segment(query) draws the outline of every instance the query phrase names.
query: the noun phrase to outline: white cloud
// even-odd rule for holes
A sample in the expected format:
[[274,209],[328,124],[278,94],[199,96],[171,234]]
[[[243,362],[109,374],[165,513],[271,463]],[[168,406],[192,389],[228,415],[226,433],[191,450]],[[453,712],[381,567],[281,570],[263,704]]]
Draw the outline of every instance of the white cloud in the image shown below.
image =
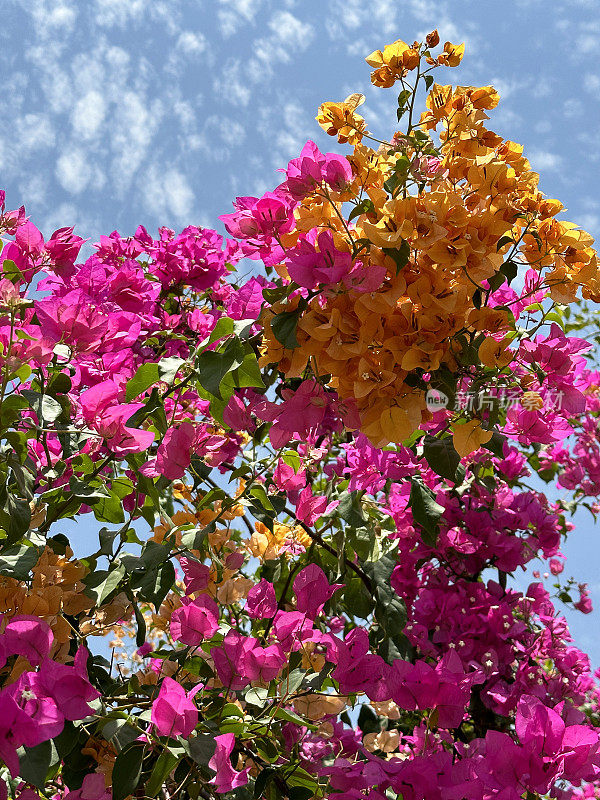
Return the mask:
[[[66,224],[73,225],[77,234],[86,237],[91,237],[93,241],[97,241],[101,229],[99,221],[95,216],[82,210],[80,203],[76,204],[69,202],[63,202],[51,210],[41,222],[40,229],[47,237],[55,230],[62,227]],[[85,244],[84,258],[91,253],[92,249],[90,244]]]
[[110,134],[110,146],[113,153],[112,172],[113,182],[120,195],[129,188],[131,181],[149,153],[150,147],[164,114],[163,104],[158,100],[150,104],[143,94],[132,91],[125,91],[111,123]]
[[598,96],[600,95],[600,75],[590,73],[585,76],[584,81],[584,88],[589,92]]
[[227,38],[233,35],[241,26],[253,23],[255,17],[262,3],[262,0],[218,0],[221,7],[217,13],[218,22],[222,35]]
[[36,174],[27,177],[20,181],[19,188],[22,198],[26,199],[28,204],[42,205],[46,201],[48,192],[48,183],[46,175]]
[[22,0],[22,5],[31,15],[38,36],[43,39],[49,39],[54,37],[58,34],[63,37],[73,30],[77,17],[77,5],[71,0]]
[[564,115],[568,118],[582,117],[583,113],[583,104],[579,99],[575,98],[570,98],[565,101],[563,107],[563,111]]
[[490,80],[489,83],[494,86],[499,93],[502,101],[506,100],[511,96],[525,89],[527,85],[527,81],[523,80],[512,80],[504,78],[500,76],[496,76]]
[[303,145],[314,131],[312,115],[307,113],[300,103],[294,100],[289,100],[274,104],[273,108],[261,108],[257,128],[269,145],[268,149],[270,165],[273,170],[273,183],[278,183],[282,180],[274,171],[283,166],[292,158],[297,157]]
[[583,229],[593,233],[597,231],[600,235],[600,215],[591,213],[578,216],[577,222]]
[[532,166],[535,171],[547,170],[549,171],[559,169],[562,164],[562,157],[557,154],[547,150],[537,149],[530,151],[526,154]]
[[292,56],[308,47],[314,35],[314,28],[310,23],[302,21],[288,11],[276,11],[273,15],[268,24],[271,34],[256,41],[254,47],[256,58],[265,64],[272,64],[276,62],[288,63]]
[[195,195],[185,175],[175,167],[164,169],[159,164],[153,164],[141,181],[146,206],[151,213],[164,224],[173,221],[184,224],[190,220],[195,202]]
[[115,25],[123,27],[129,20],[139,19],[145,12],[149,4],[146,0],[95,0],[95,20],[98,25],[105,26],[111,26]]
[[216,95],[220,94],[224,99],[236,105],[247,106],[251,97],[251,93],[246,80],[242,77],[241,65],[239,61],[232,60],[227,63],[224,68],[222,74],[216,77],[213,83],[213,90]]
[[94,138],[98,133],[106,115],[106,102],[103,95],[99,91],[91,90],[81,97],[76,103],[72,111],[71,119],[74,135],[86,140]]
[[181,51],[189,55],[197,55],[205,51],[207,44],[205,36],[199,32],[186,31],[181,33],[175,46],[175,51]]
[[226,161],[231,157],[232,151],[243,143],[246,137],[246,132],[244,126],[234,118],[228,118],[221,115],[212,115],[206,119],[201,140],[202,148],[211,161],[218,162]]
[[27,152],[50,149],[54,146],[55,138],[54,128],[51,119],[43,114],[29,113],[14,120],[15,128],[15,143],[21,152]]
[[64,189],[70,193],[75,194],[80,194],[87,186],[91,178],[92,172],[86,156],[84,152],[78,149],[73,149],[63,152],[59,157],[56,164],[56,175],[59,182]]

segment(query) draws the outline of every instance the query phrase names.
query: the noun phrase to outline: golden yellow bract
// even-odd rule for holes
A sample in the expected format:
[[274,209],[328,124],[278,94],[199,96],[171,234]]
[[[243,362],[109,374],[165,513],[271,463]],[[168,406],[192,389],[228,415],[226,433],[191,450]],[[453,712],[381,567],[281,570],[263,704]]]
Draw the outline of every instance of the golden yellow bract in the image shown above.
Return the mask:
[[[489,308],[486,281],[496,279],[505,261],[515,258],[540,274],[539,288],[557,302],[570,303],[578,297],[600,298],[600,272],[591,237],[571,223],[555,220],[562,207],[559,201],[546,198],[538,188],[539,177],[523,153],[523,147],[486,128],[487,112],[498,106],[499,94],[493,86],[453,86],[434,83],[428,94],[417,140],[412,130],[395,132],[389,144],[379,142],[377,151],[360,141],[371,137],[356,109],[365,98],[356,93],[341,103],[323,103],[316,118],[327,132],[355,146],[348,157],[354,175],[351,185],[343,197],[316,192],[302,200],[295,211],[296,229],[284,237],[283,246],[294,247],[300,235],[314,228],[333,230],[336,246],[367,270],[384,267],[386,277],[374,292],[340,286],[327,288],[309,302],[299,318],[296,337],[300,346],[288,351],[273,335],[270,322],[276,314],[297,308],[299,296],[277,304],[263,312],[264,336],[260,364],[275,363],[287,377],[328,376],[329,386],[358,411],[362,431],[378,446],[407,440],[431,414],[425,403],[423,390],[407,384],[443,366],[456,371],[462,345],[456,340],[459,335],[487,334],[478,347],[479,369],[502,371],[510,362],[515,320],[509,308]],[[367,56],[375,85],[390,86],[420,64],[421,54],[430,68],[459,65],[465,47],[447,42],[437,59],[428,51],[440,41],[434,30],[423,45],[397,41]],[[464,455],[489,436],[477,420],[457,422],[453,438]],[[345,221],[342,201],[354,198],[364,206],[350,224]],[[439,159],[422,156],[433,147],[428,131],[439,134]],[[425,179],[413,177],[424,166],[432,171]],[[399,268],[393,256],[403,249],[404,261]],[[399,168],[405,176],[404,184],[395,177]],[[274,544],[261,540],[260,552]]]

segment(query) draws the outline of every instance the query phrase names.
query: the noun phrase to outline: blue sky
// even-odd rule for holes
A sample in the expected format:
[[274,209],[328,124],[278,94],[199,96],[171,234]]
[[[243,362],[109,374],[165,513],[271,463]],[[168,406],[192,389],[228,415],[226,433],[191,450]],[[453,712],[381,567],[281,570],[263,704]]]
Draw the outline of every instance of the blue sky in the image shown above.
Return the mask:
[[[342,99],[355,90],[366,93],[367,102],[362,109],[372,131],[386,138],[394,129],[394,91],[372,89],[364,56],[399,37],[411,42],[438,26],[443,41],[466,42],[466,54],[460,69],[440,72],[441,82],[496,86],[503,98],[489,125],[501,134],[523,144],[533,166],[541,175],[541,189],[568,206],[568,217],[598,237],[600,230],[598,127],[600,123],[600,7],[596,0],[454,0],[144,0],[3,0],[0,30],[0,181],[11,207],[23,204],[47,237],[57,227],[75,224],[79,234],[92,240],[115,229],[128,235],[141,223],[154,232],[159,224],[175,228],[191,224],[220,227],[216,216],[229,212],[234,196],[261,193],[281,181],[276,170],[296,155],[309,137],[325,149],[337,149],[336,142],[321,132],[313,118],[321,101]],[[600,663],[600,642],[595,634],[600,607],[600,532],[584,514],[568,548],[567,572],[589,582],[598,611],[591,617],[569,614],[577,640]]]

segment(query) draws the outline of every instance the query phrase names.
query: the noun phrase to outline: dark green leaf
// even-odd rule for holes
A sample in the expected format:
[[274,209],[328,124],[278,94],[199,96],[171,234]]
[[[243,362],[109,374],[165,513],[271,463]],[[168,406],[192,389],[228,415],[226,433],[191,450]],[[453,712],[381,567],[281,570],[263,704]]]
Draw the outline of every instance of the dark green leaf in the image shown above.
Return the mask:
[[362,202],[357,203],[350,213],[348,217],[348,222],[352,221],[359,216],[363,214],[371,213],[375,211],[375,207],[373,203],[370,199],[366,198],[361,201]]
[[384,252],[393,259],[396,264],[397,274],[408,263],[410,255],[410,246],[407,241],[403,240],[399,248],[390,249],[384,248]]
[[69,376],[64,372],[58,372],[53,375],[48,385],[48,391],[53,397],[57,394],[65,394],[71,390],[72,386],[72,382]]
[[397,564],[396,559],[390,555],[386,555],[377,561],[365,563],[364,570],[371,580],[374,588],[375,602],[375,617],[385,631],[388,636],[394,636],[402,632],[406,623],[406,606],[391,585],[391,575]]
[[126,401],[130,402],[145,392],[151,386],[159,381],[159,364],[147,362],[140,365],[135,374],[126,384]]
[[434,545],[437,538],[439,527],[439,521],[444,511],[444,507],[437,503],[433,491],[428,487],[418,478],[411,479],[411,489],[409,503],[415,522],[421,527],[424,535],[423,537],[427,544]]
[[19,580],[24,580],[28,579],[30,571],[38,561],[40,553],[40,549],[33,546],[22,545],[3,551],[0,555],[0,574]]
[[510,243],[514,244],[514,239],[509,235],[504,235],[498,241],[496,250],[498,251],[507,244],[511,244]]
[[0,510],[0,525],[7,534],[7,539],[4,544],[11,544],[17,541],[28,531],[31,520],[31,512],[29,503],[27,500],[16,497],[12,494],[8,494],[4,506]]
[[301,313],[301,308],[295,310],[281,313],[275,316],[271,321],[271,328],[276,339],[287,349],[293,349],[299,346],[296,335],[297,326]]
[[121,563],[108,570],[98,570],[90,573],[82,580],[86,587],[85,594],[93,599],[97,605],[101,605],[104,601],[118,586],[125,574],[125,568]]
[[255,781],[253,796],[255,799],[263,796],[269,782],[277,775],[277,771],[274,768],[268,767],[262,769]]
[[366,522],[366,517],[362,507],[361,501],[364,491],[346,491],[342,497],[336,511],[338,516],[349,525],[356,528],[361,527]]
[[504,444],[508,441],[508,437],[502,434],[497,431],[493,431],[491,439],[481,445],[490,451],[499,458],[504,458]]
[[176,357],[167,357],[162,359],[158,363],[158,371],[160,380],[170,385],[174,382],[177,373],[181,366],[185,363],[183,359]]
[[199,382],[204,389],[217,398],[221,398],[220,387],[223,378],[231,371],[240,366],[243,362],[245,354],[240,342],[232,342],[221,352],[205,351],[201,353],[196,362],[196,371]]
[[233,382],[235,386],[240,388],[249,387],[253,387],[264,388],[264,384],[262,379],[261,372],[257,359],[253,352],[247,354],[244,358],[242,363],[233,373]]
[[142,771],[142,766],[145,750],[145,744],[138,742],[132,742],[118,754],[114,764],[112,775],[112,782],[113,800],[123,800],[134,792],[137,787],[141,777]]
[[504,262],[500,268],[500,272],[505,276],[509,285],[512,281],[518,274],[518,264],[512,260],[508,260]]
[[51,739],[31,748],[24,747],[24,754],[19,756],[19,777],[27,782],[32,784],[38,788],[44,790],[46,783],[46,777],[51,767],[58,763],[59,757],[56,748]]
[[187,744],[190,756],[197,764],[207,766],[209,761],[213,757],[216,747],[215,738],[209,734],[199,734],[188,740]]
[[77,480],[72,477],[69,482],[69,487],[74,498],[90,506],[103,499],[110,497],[109,491],[100,481],[96,481],[89,483]]
[[145,795],[149,797],[153,797],[159,794],[164,782],[176,766],[180,759],[168,749],[164,749],[157,760],[152,771],[150,778],[144,788]]
[[431,469],[438,475],[452,481],[456,482],[456,475],[460,460],[460,456],[454,447],[452,437],[448,437],[441,439],[426,435],[423,443],[424,451],[424,456]]
[[344,605],[348,613],[362,619],[367,619],[373,609],[374,603],[362,580],[358,577],[354,577],[347,582],[344,592]]
[[55,399],[48,395],[42,395],[38,392],[28,389],[23,389],[21,393],[27,400],[30,406],[40,421],[44,421],[50,423],[54,422],[63,412],[63,406]]
[[166,561],[157,567],[149,569],[139,584],[140,596],[143,600],[154,603],[157,612],[164,599],[175,583],[175,572],[173,564],[169,561]]

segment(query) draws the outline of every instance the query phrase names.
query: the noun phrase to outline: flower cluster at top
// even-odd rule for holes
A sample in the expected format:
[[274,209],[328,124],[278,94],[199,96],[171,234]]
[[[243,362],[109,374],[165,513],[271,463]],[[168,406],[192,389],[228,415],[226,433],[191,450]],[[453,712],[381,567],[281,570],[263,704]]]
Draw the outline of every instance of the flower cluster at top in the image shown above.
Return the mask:
[[[323,103],[316,118],[328,133],[354,145],[348,157],[321,153],[311,141],[287,167],[285,182],[260,198],[237,198],[235,213],[221,217],[247,257],[260,258],[283,278],[290,290],[264,313],[266,341],[261,363],[276,363],[287,377],[301,376],[306,370],[326,379],[344,403],[359,413],[359,427],[376,446],[402,442],[430,418],[424,394],[449,372],[474,381],[474,361],[503,377],[512,373],[511,361],[522,362],[523,354],[515,349],[519,312],[546,299],[567,304],[582,295],[595,301],[600,298],[600,272],[590,236],[571,223],[555,219],[563,205],[544,196],[521,147],[486,128],[487,112],[500,101],[494,88],[439,86],[430,73],[441,63],[456,67],[463,51],[449,43],[437,60],[399,41],[366,59],[374,67],[373,82],[380,87],[401,81],[398,117],[407,119],[407,126],[374,149],[363,119],[355,111],[363,96],[353,95],[342,103]],[[425,112],[415,120],[414,97],[406,76],[411,72],[429,87]],[[520,270],[528,290],[518,299],[509,286]],[[296,323],[295,336],[288,335],[292,321]],[[435,132],[440,142],[436,148],[431,137]],[[526,388],[540,389],[534,379]]]
[[[579,334],[595,323],[600,275],[590,236],[557,217],[563,206],[543,196],[521,148],[483,127],[499,97],[493,88],[437,86],[431,70],[459,65],[464,47],[440,42],[435,30],[421,43],[396,42],[367,57],[375,86],[401,85],[397,118],[408,122],[386,142],[374,137],[357,111],[363,96],[321,105],[317,119],[323,128],[354,147],[352,154],[323,153],[310,141],[285,170],[285,182],[260,198],[244,197],[222,218],[234,242],[203,228],[102,236],[84,262],[77,262],[84,241],[67,227],[45,238],[21,208],[10,212],[0,194],[0,692],[0,800],[124,800],[131,797],[338,800],[519,800],[600,797],[600,676],[573,641],[558,601],[589,615],[593,605],[586,585],[564,577],[563,539],[574,530],[568,515],[582,505],[597,514],[600,483],[600,373],[593,367],[594,347]],[[98,548],[78,558],[60,526],[63,519],[97,521]],[[262,262],[265,271],[239,283],[235,267],[243,257]],[[565,490],[559,501],[540,491],[540,480]],[[420,85],[427,89],[426,110],[416,118]],[[533,566],[524,591],[511,578]]]

